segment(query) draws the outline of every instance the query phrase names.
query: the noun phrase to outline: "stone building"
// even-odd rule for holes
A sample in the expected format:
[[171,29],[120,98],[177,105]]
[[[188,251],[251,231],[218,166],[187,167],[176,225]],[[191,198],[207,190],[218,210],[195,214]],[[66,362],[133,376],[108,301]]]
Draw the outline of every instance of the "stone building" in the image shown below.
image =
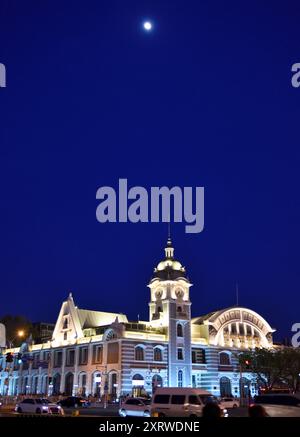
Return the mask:
[[[148,286],[150,290],[149,320],[132,322],[123,314],[86,310],[77,307],[71,294],[62,304],[51,339],[41,344],[25,344],[19,349],[3,350],[0,365],[0,394],[38,394],[95,395],[99,397],[106,394],[113,398],[130,393],[137,395],[146,392],[150,394],[156,386],[187,386],[200,387],[209,391],[216,395],[229,395],[240,396],[241,390],[244,395],[257,393],[257,387],[255,375],[245,372],[241,376],[237,358],[239,351],[256,347],[272,348],[272,335],[274,331],[264,318],[250,309],[237,306],[219,310],[203,316],[192,317],[190,293],[191,283],[182,264],[175,259],[172,243],[168,238],[164,258],[154,270],[152,278]],[[6,362],[7,353],[12,353],[14,358],[13,362]]]

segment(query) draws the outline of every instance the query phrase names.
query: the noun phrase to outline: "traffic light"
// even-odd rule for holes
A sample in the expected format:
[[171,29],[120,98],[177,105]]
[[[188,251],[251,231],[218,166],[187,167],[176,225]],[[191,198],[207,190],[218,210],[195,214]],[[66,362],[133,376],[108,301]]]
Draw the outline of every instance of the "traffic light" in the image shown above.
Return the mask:
[[248,360],[245,360],[245,367],[248,371],[250,368],[250,364],[252,363]]
[[17,356],[18,365],[19,364],[23,363],[22,362],[22,353],[18,353]]
[[6,354],[6,362],[9,363],[13,362],[14,360],[13,354],[9,352]]

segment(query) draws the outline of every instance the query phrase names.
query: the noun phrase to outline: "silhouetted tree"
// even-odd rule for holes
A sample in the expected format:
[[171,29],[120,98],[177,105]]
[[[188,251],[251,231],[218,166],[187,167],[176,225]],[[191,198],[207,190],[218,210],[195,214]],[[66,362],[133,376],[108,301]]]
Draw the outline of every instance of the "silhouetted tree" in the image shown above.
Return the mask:
[[[12,343],[14,347],[20,346],[23,341],[32,333],[33,329],[31,321],[25,317],[20,315],[5,315],[0,319],[0,323],[4,324],[6,328],[6,338],[8,347]],[[20,330],[24,331],[24,337],[18,337],[18,331],[22,331]]]

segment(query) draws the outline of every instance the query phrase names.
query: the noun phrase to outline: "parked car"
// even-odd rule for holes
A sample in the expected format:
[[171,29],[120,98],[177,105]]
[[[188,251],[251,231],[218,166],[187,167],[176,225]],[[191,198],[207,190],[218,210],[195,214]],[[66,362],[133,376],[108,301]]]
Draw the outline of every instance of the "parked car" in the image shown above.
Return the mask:
[[254,397],[254,403],[259,404],[263,406],[268,416],[275,417],[300,417],[300,394],[279,394],[267,393],[269,394],[258,395]]
[[150,417],[150,414],[151,400],[143,398],[138,398],[130,397],[125,400],[121,405],[119,411],[120,416],[124,417],[129,416],[137,416]]
[[63,415],[64,411],[61,406],[51,402],[47,399],[41,398],[28,398],[16,404],[15,411],[19,413],[25,413],[48,414],[56,414]]
[[89,405],[90,403],[87,399],[80,397],[75,396],[71,396],[57,402],[57,404],[63,407],[76,408],[81,407],[85,407]]
[[[151,405],[151,416],[164,417],[170,416],[171,417],[197,417],[202,416],[202,409],[208,402],[217,403],[216,398],[209,392],[201,389],[191,388],[163,387],[165,388],[157,388],[153,397]],[[223,415],[227,416],[227,410],[220,407],[223,411]]]
[[219,401],[219,406],[220,404],[221,408],[229,409],[236,408],[240,406],[240,402],[238,398],[230,397],[221,397]]

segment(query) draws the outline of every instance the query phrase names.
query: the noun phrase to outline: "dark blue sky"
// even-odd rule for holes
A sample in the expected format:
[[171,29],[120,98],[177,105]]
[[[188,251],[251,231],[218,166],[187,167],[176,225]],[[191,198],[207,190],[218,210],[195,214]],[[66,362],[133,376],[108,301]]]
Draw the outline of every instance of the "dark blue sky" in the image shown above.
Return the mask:
[[[77,304],[83,308],[125,312],[132,319],[147,317],[149,294],[147,287],[154,266],[162,257],[168,230],[164,224],[101,224],[96,221],[96,189],[102,185],[117,186],[118,178],[128,178],[129,186],[205,186],[205,231],[199,234],[185,234],[183,224],[174,225],[172,233],[177,257],[185,266],[194,285],[191,292],[193,314],[198,315],[235,304],[235,282],[239,281],[240,303],[261,313],[279,332],[279,338],[289,334],[292,323],[299,322],[300,290],[299,254],[300,240],[299,164],[300,90],[291,87],[291,64],[300,61],[299,25],[300,9],[298,1],[141,1],[29,1],[2,0],[0,7],[0,61],[7,67],[7,88],[0,88],[0,186],[1,191],[0,272],[1,313],[21,313],[35,320],[54,321],[64,298],[72,290]],[[153,32],[146,34],[140,27],[146,17],[154,22]]]

